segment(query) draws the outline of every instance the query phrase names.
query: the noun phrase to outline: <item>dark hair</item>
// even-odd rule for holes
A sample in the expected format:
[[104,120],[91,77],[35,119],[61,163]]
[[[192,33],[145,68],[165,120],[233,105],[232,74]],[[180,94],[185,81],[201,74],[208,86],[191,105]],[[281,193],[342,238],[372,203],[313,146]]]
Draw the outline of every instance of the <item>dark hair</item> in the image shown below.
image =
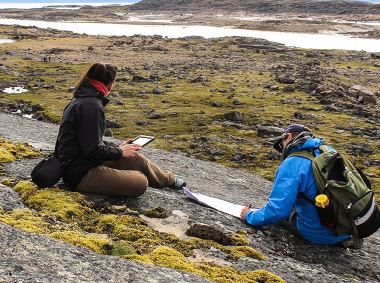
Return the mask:
[[95,63],[91,65],[91,66],[83,76],[78,83],[74,90],[74,93],[85,80],[87,78],[93,79],[98,81],[102,83],[106,86],[114,82],[116,75],[117,71],[117,67],[111,64]]

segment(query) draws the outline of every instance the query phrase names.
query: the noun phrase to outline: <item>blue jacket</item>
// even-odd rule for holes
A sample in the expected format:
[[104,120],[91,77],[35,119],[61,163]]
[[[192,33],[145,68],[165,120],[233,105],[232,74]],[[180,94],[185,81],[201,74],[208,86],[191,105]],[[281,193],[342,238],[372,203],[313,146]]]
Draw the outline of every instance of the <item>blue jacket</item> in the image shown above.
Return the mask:
[[[291,157],[284,160],[279,167],[276,172],[273,188],[267,204],[259,210],[254,212],[251,211],[246,214],[246,221],[255,226],[260,226],[271,225],[285,220],[291,215],[294,205],[298,214],[297,221],[297,229],[304,238],[310,241],[320,244],[334,244],[351,236],[343,235],[335,235],[334,229],[323,226],[320,221],[315,207],[304,199],[300,194],[301,193],[311,199],[315,199],[317,192],[317,186],[314,179],[311,163],[308,159],[300,157]],[[287,153],[288,156],[294,151],[298,149],[316,149],[318,145],[323,144],[323,140],[316,138],[310,138],[303,144]],[[316,150],[315,154],[319,155],[319,150]]]

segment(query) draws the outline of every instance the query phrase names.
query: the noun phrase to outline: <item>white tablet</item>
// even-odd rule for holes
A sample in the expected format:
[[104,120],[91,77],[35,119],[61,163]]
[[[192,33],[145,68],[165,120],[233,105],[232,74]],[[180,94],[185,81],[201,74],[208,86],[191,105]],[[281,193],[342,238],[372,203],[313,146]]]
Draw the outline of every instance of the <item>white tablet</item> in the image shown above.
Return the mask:
[[152,136],[140,135],[139,136],[135,138],[132,142],[132,144],[138,144],[142,146],[143,147],[151,142],[156,138]]

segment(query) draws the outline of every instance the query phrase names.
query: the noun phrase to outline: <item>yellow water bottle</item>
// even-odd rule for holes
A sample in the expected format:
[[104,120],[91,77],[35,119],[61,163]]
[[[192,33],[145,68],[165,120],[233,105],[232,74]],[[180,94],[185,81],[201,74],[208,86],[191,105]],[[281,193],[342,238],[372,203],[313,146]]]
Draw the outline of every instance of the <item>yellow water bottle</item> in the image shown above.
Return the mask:
[[333,227],[337,224],[336,223],[334,215],[334,211],[333,207],[330,202],[328,197],[324,194],[321,194],[316,196],[315,201],[315,205],[322,225],[326,227]]

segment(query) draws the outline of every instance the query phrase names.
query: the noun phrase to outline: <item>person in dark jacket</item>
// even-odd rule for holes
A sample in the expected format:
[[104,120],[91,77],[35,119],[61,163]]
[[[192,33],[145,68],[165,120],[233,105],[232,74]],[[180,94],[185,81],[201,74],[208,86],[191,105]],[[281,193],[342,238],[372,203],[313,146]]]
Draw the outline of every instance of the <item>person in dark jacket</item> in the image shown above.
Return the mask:
[[66,107],[63,114],[56,143],[54,155],[64,161],[68,163],[63,174],[63,181],[72,190],[89,193],[118,196],[139,196],[145,192],[148,186],[160,188],[165,187],[180,189],[186,185],[185,181],[174,177],[172,172],[165,170],[154,164],[138,152],[143,148],[139,144],[132,144],[130,139],[120,145],[102,140],[106,120],[104,109],[108,102],[107,96],[111,90],[116,76],[117,70],[116,66],[110,64],[94,63],[83,76],[74,90],[74,97]]

